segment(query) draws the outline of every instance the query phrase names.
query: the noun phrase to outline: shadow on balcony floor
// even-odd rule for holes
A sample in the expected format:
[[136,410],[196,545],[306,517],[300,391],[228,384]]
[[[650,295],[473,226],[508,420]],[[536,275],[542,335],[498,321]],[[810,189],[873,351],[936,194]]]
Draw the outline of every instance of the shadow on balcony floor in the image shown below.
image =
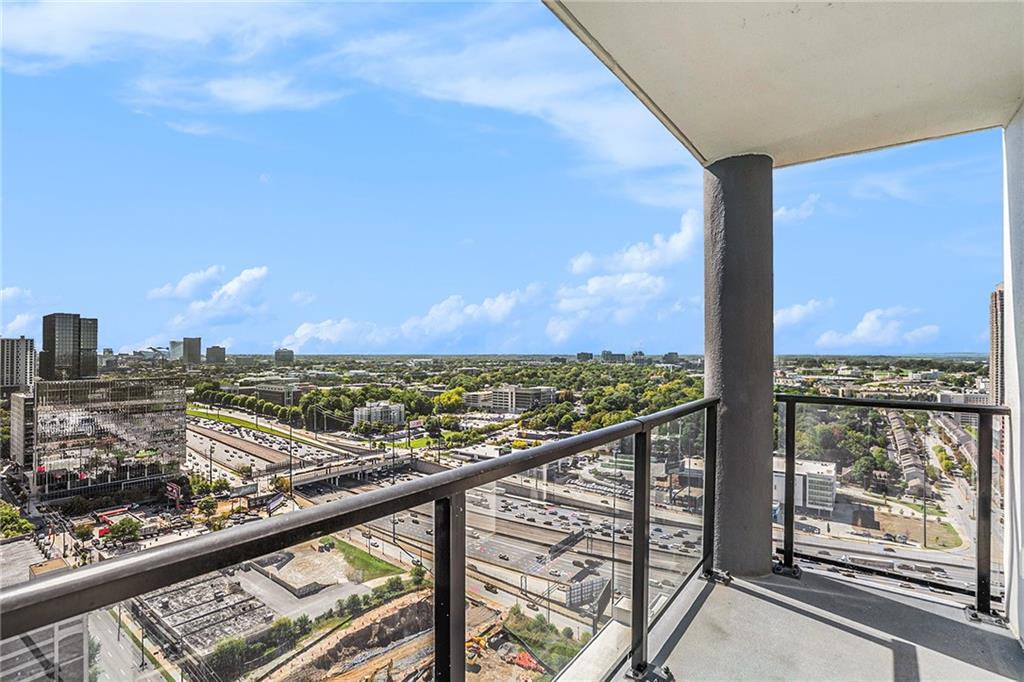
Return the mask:
[[1009,631],[994,625],[970,622],[962,609],[936,602],[856,586],[821,575],[805,573],[801,580],[775,576],[735,581],[727,587],[692,580],[651,634],[651,660],[658,665],[668,665],[677,679],[806,680],[965,680],[998,679],[1024,680],[1024,652]]

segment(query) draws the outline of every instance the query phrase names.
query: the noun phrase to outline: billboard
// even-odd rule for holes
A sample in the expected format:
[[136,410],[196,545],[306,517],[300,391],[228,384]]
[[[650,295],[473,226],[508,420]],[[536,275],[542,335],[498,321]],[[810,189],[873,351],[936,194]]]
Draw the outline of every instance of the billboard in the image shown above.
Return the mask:
[[169,481],[166,485],[165,493],[167,498],[172,499],[177,501],[181,499],[181,489],[179,485]]
[[569,608],[579,608],[594,601],[600,595],[608,581],[605,577],[591,577],[579,582],[570,583],[566,603]]
[[286,498],[282,493],[278,493],[272,497],[268,500],[267,505],[267,509],[269,514],[271,514],[277,509],[281,507],[285,502]]

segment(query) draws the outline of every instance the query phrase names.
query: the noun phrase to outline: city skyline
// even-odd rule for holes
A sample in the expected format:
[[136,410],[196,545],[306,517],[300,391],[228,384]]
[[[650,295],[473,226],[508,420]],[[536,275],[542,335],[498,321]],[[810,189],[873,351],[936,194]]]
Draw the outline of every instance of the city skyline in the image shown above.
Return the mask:
[[[23,6],[5,11],[5,128],[20,133],[6,136],[1,332],[39,338],[40,317],[59,309],[102,318],[99,345],[126,351],[195,335],[232,353],[268,353],[282,345],[303,353],[568,353],[606,348],[699,353],[703,350],[701,171],[666,131],[542,6],[300,7],[286,16],[279,7],[199,6],[181,9],[174,22],[159,8],[112,6],[85,19],[71,6]],[[1001,134],[994,130],[777,171],[775,175],[776,352],[817,354],[988,352],[988,295],[1001,278]],[[33,259],[41,233],[47,235],[47,259]]]

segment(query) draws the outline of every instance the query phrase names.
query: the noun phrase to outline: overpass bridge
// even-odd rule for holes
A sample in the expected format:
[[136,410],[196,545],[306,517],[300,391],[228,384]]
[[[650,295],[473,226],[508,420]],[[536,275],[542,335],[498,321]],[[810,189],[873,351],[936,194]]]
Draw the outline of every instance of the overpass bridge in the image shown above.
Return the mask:
[[390,453],[386,454],[378,451],[374,455],[353,461],[327,464],[294,472],[292,477],[293,487],[325,481],[335,484],[340,483],[340,477],[354,477],[358,478],[372,472],[388,469],[393,466],[402,467],[411,465],[414,460],[413,455],[405,454],[392,457]]

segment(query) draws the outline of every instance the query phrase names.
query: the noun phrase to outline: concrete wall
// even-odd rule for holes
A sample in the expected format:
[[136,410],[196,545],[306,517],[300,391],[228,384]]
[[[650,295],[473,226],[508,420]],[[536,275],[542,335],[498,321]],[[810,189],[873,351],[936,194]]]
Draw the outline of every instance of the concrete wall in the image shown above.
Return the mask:
[[1007,582],[1007,610],[1013,632],[1024,643],[1024,528],[1024,452],[1024,419],[1021,412],[1024,401],[1024,108],[1021,108],[1004,131],[1004,243],[1004,354],[1006,403],[1013,413],[1008,419],[1008,441],[1005,456],[1005,481],[1004,566]]

